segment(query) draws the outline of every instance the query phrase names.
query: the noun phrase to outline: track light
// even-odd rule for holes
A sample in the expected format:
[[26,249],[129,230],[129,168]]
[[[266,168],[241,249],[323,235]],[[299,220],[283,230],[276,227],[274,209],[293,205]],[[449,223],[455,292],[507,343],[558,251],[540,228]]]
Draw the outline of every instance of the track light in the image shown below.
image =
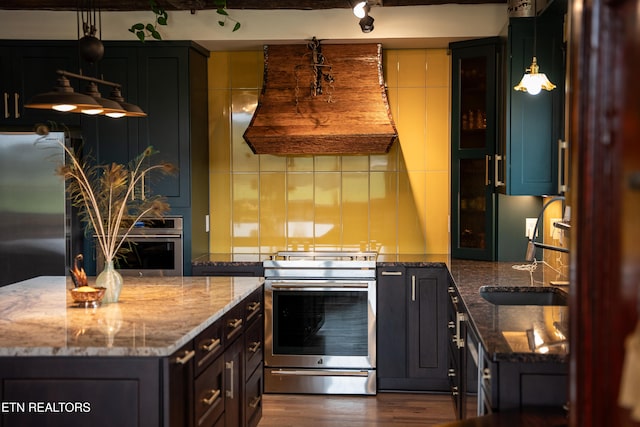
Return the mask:
[[368,13],[370,9],[370,7],[366,1],[361,1],[354,6],[353,11],[354,15],[360,19],[365,17]]
[[359,20],[359,24],[363,33],[369,33],[369,32],[373,31],[374,27],[373,22],[374,22],[374,18],[369,15],[368,15]]
[[369,13],[371,6],[368,1],[361,1],[356,4],[353,9],[353,12],[356,17],[360,18],[359,24],[363,33],[368,33],[373,31],[374,27],[373,23],[375,19],[369,15]]

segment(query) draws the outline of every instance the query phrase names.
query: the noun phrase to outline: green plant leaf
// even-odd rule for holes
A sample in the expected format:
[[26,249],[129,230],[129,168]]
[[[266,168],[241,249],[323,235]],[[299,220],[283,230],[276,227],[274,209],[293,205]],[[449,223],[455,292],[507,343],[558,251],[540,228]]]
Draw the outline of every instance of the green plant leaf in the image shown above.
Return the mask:
[[228,16],[230,15],[226,12],[226,10],[218,8],[215,12],[221,15]]
[[151,24],[149,22],[146,26],[146,30],[152,33],[153,32],[155,31],[155,27]]
[[139,31],[144,29],[144,25],[141,23],[135,23],[131,28],[131,30],[135,30]]
[[225,22],[223,21],[218,21],[218,24],[221,26],[225,26]]
[[157,40],[162,40],[161,34],[155,30],[151,32],[152,37]]
[[145,36],[144,32],[140,31],[138,31],[137,30],[136,35],[140,41],[144,42],[145,40]]
[[236,30],[240,29],[241,25],[239,22],[236,22],[232,31],[233,32],[238,31]]
[[167,24],[167,18],[165,17],[159,17],[157,21],[158,24],[161,25],[166,26]]

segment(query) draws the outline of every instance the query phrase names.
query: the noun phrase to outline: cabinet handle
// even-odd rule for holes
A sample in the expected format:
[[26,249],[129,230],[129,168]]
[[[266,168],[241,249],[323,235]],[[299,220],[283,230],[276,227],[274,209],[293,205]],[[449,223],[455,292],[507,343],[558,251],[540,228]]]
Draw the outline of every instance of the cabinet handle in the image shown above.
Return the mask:
[[489,170],[489,164],[491,160],[491,156],[489,155],[485,155],[485,186],[489,186],[490,185]]
[[566,154],[563,157],[563,153],[568,149],[568,141],[559,140],[558,143],[558,193],[567,192],[567,184],[566,186],[567,178],[564,172],[566,172],[564,166],[565,162],[563,161]]
[[251,343],[252,344],[248,347],[248,351],[252,353],[256,353],[260,347],[261,346],[261,342],[259,341],[258,341]]
[[221,340],[216,338],[211,338],[213,339],[210,339],[208,344],[202,344],[201,349],[207,352],[211,352],[212,351],[216,348],[220,346],[221,342]]
[[381,274],[383,276],[402,276],[403,273],[400,271],[382,271]]
[[176,364],[179,364],[183,365],[185,364],[196,355],[194,350],[189,350],[191,351],[185,351],[183,356],[181,357],[177,357],[175,361]]
[[491,372],[489,368],[484,368],[482,371],[482,379],[485,380],[490,380],[491,378]]
[[259,313],[259,310],[261,306],[261,304],[259,301],[255,301],[253,302],[247,306],[247,310],[249,313],[247,317],[247,321],[251,319],[257,314]]
[[202,399],[202,403],[208,406],[210,406],[220,397],[221,393],[220,389],[216,389],[218,390],[211,390],[211,397]]
[[225,363],[225,365],[226,369],[230,371],[229,378],[230,376],[230,389],[226,391],[226,397],[233,399],[234,395],[234,360]]
[[253,409],[257,408],[261,400],[261,396],[255,396],[257,397],[253,398],[249,404],[249,406]]
[[4,118],[6,119],[10,117],[9,108],[8,104],[9,94],[6,92],[3,93],[4,103]]
[[17,93],[14,93],[14,107],[15,119],[20,118],[19,105],[19,96],[21,96]]
[[412,301],[416,301],[416,276],[414,275],[412,275],[412,284],[411,282],[412,288],[411,293],[412,297]]
[[451,329],[455,329],[456,327],[455,322],[453,321],[449,321],[448,324],[448,328]]
[[251,312],[255,312],[256,311],[260,308],[261,304],[259,301],[254,301],[256,302],[253,302],[247,306],[247,310]]
[[458,388],[459,387],[455,386],[451,388],[452,392],[453,397],[454,396],[458,396],[459,392],[458,393]]
[[228,327],[232,329],[235,329],[239,327],[242,323],[242,319],[233,319],[228,322]]
[[455,369],[449,369],[448,372],[448,376],[450,377],[454,377],[456,376],[456,372]]
[[495,156],[494,171],[494,183],[495,187],[500,187],[505,185],[505,183],[499,179],[499,169],[500,171],[499,163],[504,160],[504,156],[496,154]]

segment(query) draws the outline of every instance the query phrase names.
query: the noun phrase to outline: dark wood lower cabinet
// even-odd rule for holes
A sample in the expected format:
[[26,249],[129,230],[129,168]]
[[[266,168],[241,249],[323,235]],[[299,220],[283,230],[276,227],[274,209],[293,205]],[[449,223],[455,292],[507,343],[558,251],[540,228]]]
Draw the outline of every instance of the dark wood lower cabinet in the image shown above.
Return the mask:
[[406,268],[402,266],[378,268],[378,302],[377,333],[378,351],[377,364],[378,390],[401,391],[448,391],[447,370],[447,347],[446,326],[447,268]]
[[83,427],[89,425],[99,427],[228,427],[257,426],[262,413],[263,293],[261,287],[169,357],[64,357],[0,357],[0,427]]

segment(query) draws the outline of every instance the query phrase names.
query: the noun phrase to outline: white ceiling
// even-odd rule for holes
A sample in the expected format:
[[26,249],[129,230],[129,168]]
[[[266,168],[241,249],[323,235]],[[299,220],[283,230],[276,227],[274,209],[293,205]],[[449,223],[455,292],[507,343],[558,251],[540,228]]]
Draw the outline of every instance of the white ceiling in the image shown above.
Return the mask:
[[[375,20],[375,30],[365,35],[360,30],[358,20],[349,9],[299,10],[229,10],[230,16],[242,24],[239,31],[231,32],[232,23],[224,27],[217,24],[219,17],[213,10],[197,11],[194,15],[187,11],[177,11],[169,12],[168,26],[159,28],[164,40],[194,40],[211,51],[257,49],[265,44],[305,42],[314,36],[326,43],[381,42],[384,48],[444,48],[451,41],[499,35],[505,31],[508,20],[506,4],[476,4],[472,5],[447,4],[427,6],[413,6],[386,8],[372,8],[370,14]],[[67,40],[77,39],[76,13],[59,11],[26,11],[0,10],[0,39]],[[152,12],[102,12],[101,36],[102,40],[137,40],[127,29],[136,22],[147,23],[154,19]]]

